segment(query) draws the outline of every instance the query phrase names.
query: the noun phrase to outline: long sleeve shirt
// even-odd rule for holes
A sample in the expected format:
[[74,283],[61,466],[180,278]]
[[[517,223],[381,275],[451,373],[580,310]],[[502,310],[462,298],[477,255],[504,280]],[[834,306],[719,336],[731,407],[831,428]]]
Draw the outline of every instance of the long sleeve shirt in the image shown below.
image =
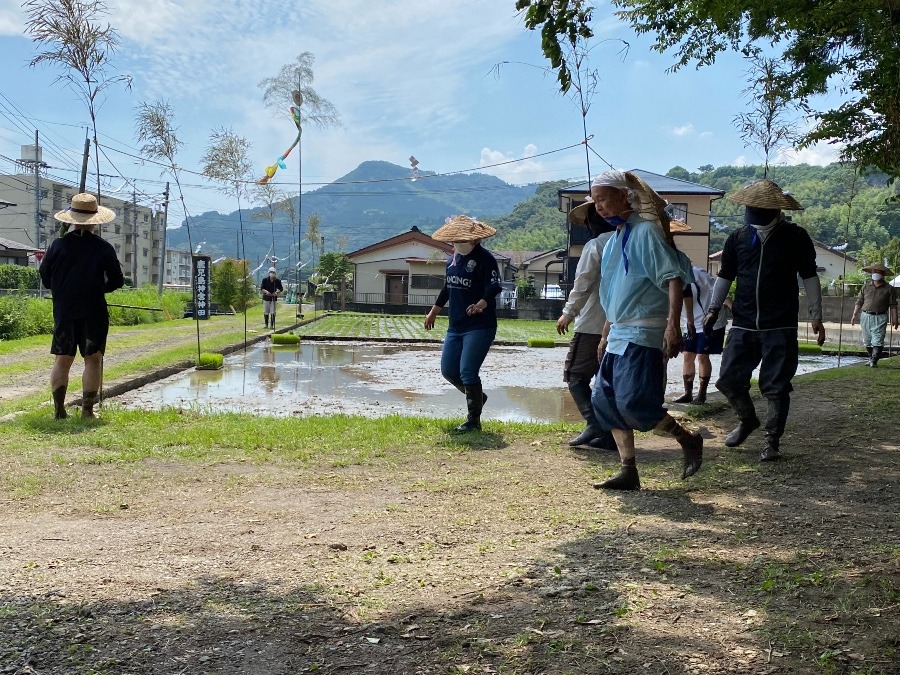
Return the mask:
[[876,286],[872,283],[868,283],[863,286],[856,301],[856,309],[871,313],[886,313],[889,307],[896,310],[897,306],[896,289],[887,283],[882,282],[880,286]]
[[53,304],[53,313],[55,321],[93,318],[109,318],[104,294],[120,288],[124,285],[124,276],[113,246],[98,236],[86,230],[73,230],[52,242],[40,265],[39,273],[45,287],[51,289]]
[[662,349],[669,311],[668,282],[679,277],[686,283],[693,283],[693,274],[681,264],[675,249],[670,246],[657,226],[640,218],[638,214],[633,213],[625,225],[611,237],[603,249],[600,291],[601,303],[612,326],[608,338],[607,351],[619,355],[624,354],[629,343]]
[[600,303],[599,290],[601,271],[601,256],[603,248],[613,233],[606,232],[588,241],[584,246],[576,267],[575,279],[562,312],[567,316],[574,319],[574,332],[601,335],[606,320],[606,316]]

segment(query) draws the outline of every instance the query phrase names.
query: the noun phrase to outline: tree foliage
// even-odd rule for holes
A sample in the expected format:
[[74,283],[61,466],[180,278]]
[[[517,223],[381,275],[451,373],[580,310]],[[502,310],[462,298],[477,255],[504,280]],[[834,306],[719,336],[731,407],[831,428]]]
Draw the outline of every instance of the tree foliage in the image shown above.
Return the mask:
[[255,288],[250,285],[245,277],[246,261],[227,258],[211,266],[211,300],[222,309],[233,307],[239,312],[246,310],[255,295]]
[[322,97],[313,89],[312,84],[314,79],[313,66],[316,57],[310,52],[306,51],[298,55],[293,62],[283,65],[276,76],[262,79],[257,86],[263,90],[263,100],[265,105],[277,115],[289,114],[293,99],[292,92],[299,89],[304,101],[300,107],[301,121],[309,121],[321,128],[340,126],[341,119],[332,103]]
[[101,101],[100,94],[115,83],[122,83],[130,89],[131,79],[128,75],[108,76],[109,58],[117,49],[120,43],[119,34],[108,24],[102,26],[102,19],[109,11],[103,0],[27,0],[21,5],[26,15],[25,32],[42,50],[28,63],[32,67],[45,63],[60,66],[65,70],[57,79],[66,82],[84,99],[92,123],[98,197],[100,192],[99,148],[97,137],[97,113]]
[[[619,16],[629,22],[637,33],[656,35],[655,49],[660,52],[675,50],[674,71],[693,63],[699,66],[711,65],[722,51],[735,50],[751,57],[775,48],[784,67],[775,84],[784,97],[802,103],[836,88],[847,100],[838,107],[814,113],[816,125],[800,139],[802,146],[824,141],[842,144],[842,159],[864,166],[873,166],[892,177],[900,175],[900,54],[897,43],[900,32],[900,5],[894,0],[832,0],[825,2],[751,0],[747,2],[709,2],[705,0],[614,0]],[[560,44],[560,37],[593,35],[590,25],[593,8],[582,0],[517,0],[516,8],[524,13],[527,28],[542,28],[542,50],[557,71],[562,91],[566,91],[571,78]]]

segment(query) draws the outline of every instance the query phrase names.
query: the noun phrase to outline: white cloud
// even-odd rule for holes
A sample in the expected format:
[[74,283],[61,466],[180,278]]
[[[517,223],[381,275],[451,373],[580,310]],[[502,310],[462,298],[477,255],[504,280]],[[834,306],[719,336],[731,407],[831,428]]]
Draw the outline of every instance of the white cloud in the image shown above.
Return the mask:
[[22,35],[24,24],[24,15],[18,0],[0,0],[0,36],[6,35],[17,36]]
[[731,163],[732,166],[747,166],[752,163],[747,159],[746,155],[740,155],[734,159]]
[[698,136],[699,139],[703,139],[710,138],[714,136],[714,133],[709,131],[703,131],[705,132],[701,132]]
[[515,153],[498,151],[485,146],[480,152],[479,167],[483,167],[483,172],[497,176],[508,183],[521,185],[541,180],[540,176],[545,172],[545,166],[539,161],[532,159],[538,150],[536,145],[529,143],[524,148],[520,156],[516,157]]
[[682,137],[689,136],[694,134],[694,127],[692,123],[687,123],[681,126],[675,127],[670,129],[671,134],[677,137]]
[[823,166],[838,161],[840,153],[844,146],[840,145],[820,142],[810,147],[802,149],[784,149],[779,152],[775,161],[779,164],[790,165],[806,164]]

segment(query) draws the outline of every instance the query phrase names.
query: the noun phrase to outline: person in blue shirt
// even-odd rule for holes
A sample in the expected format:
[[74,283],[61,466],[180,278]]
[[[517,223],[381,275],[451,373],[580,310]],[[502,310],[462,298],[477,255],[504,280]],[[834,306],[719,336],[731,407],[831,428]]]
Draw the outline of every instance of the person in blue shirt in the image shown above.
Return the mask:
[[601,489],[640,490],[640,481],[636,466],[634,431],[658,430],[673,435],[683,450],[683,479],[695,474],[701,466],[703,438],[680,425],[663,407],[665,388],[665,359],[675,357],[683,347],[680,326],[683,284],[693,282],[693,276],[679,258],[671,238],[664,200],[632,172],[608,171],[592,181],[591,196],[597,212],[618,229],[604,248],[601,263],[600,299],[607,318],[598,351],[602,360],[592,396],[595,414],[602,428],[613,430],[622,465],[618,474],[594,486]]
[[481,246],[482,240],[497,233],[494,228],[464,215],[451,218],[431,236],[435,239],[453,244],[454,252],[447,265],[445,284],[424,322],[425,330],[432,330],[436,317],[449,301],[449,326],[442,349],[441,368],[443,377],[466,395],[467,420],[455,429],[459,433],[481,429],[481,413],[487,398],[483,392],[479,371],[494,340],[497,328],[496,297],[502,289],[498,265],[493,255]]

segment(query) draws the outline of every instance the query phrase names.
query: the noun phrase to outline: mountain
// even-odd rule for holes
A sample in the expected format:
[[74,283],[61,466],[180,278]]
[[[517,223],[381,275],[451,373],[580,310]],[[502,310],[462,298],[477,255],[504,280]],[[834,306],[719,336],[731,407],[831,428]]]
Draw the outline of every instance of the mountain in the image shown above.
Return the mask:
[[[190,218],[190,232],[193,245],[203,242],[201,251],[214,256],[240,257],[241,219],[247,256],[251,263],[261,264],[265,256],[274,255],[288,265],[288,259],[293,257],[295,267],[298,238],[302,262],[310,261],[312,251],[307,235],[309,215],[318,215],[320,236],[325,238],[325,251],[341,250],[349,252],[404,232],[415,226],[427,233],[433,232],[451,215],[463,213],[487,220],[509,214],[515,206],[535,193],[536,185],[519,187],[508,184],[496,177],[481,173],[442,175],[420,170],[418,180],[411,180],[410,169],[382,161],[366,161],[340,179],[318,189],[290,198],[295,212],[300,211],[301,231],[285,211],[277,211],[271,221],[266,207],[247,208],[227,214],[209,212]],[[167,230],[167,247],[188,249],[188,228],[183,222],[180,227]]]

